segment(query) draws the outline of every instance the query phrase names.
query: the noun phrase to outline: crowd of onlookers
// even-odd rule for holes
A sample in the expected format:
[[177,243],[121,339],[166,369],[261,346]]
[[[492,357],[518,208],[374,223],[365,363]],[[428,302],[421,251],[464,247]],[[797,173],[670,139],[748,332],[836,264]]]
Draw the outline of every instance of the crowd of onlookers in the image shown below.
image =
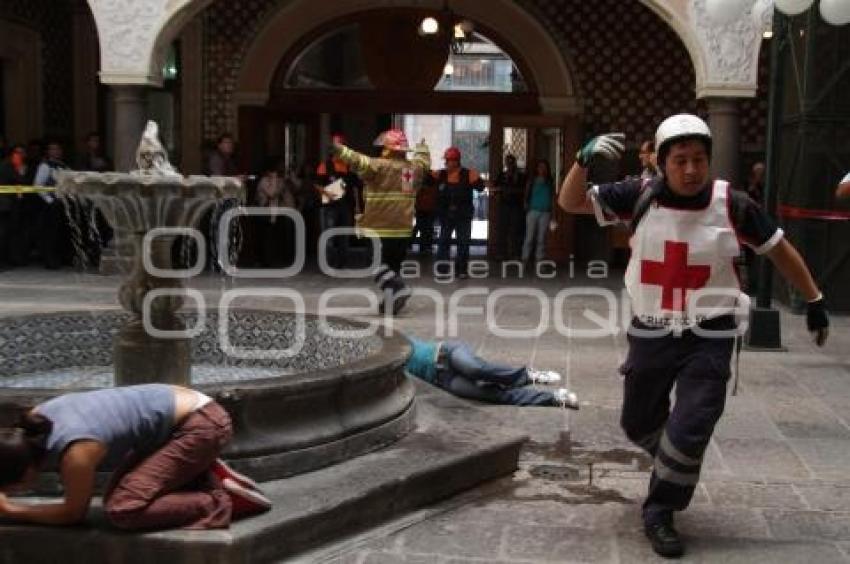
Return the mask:
[[[57,140],[33,140],[26,144],[7,144],[0,135],[0,226],[0,267],[24,266],[37,261],[50,269],[56,269],[72,263],[79,252],[83,253],[87,262],[98,263],[101,249],[111,237],[111,230],[101,215],[85,202],[58,199],[50,191],[28,191],[27,187],[53,187],[56,183],[55,172],[65,169],[102,172],[112,170],[112,163],[102,150],[101,137],[96,133],[90,133],[73,161],[67,161],[63,144]],[[83,229],[76,241],[80,249],[73,248],[75,239],[71,233],[72,225]]]
[[[477,170],[463,166],[461,151],[453,146],[442,155],[444,165],[430,174],[416,198],[416,220],[411,241],[425,257],[436,253],[438,260],[451,260],[453,244],[457,271],[461,276],[466,272],[473,218],[485,219],[484,191],[498,206],[495,248],[497,259],[543,260],[557,188],[549,163],[542,159],[531,165],[532,175],[520,169],[514,156],[506,154],[503,171],[494,179],[486,180]],[[295,255],[295,222],[298,215],[305,224],[308,255],[316,256],[320,235],[329,229],[355,226],[355,217],[364,211],[363,182],[330,152],[318,165],[287,166],[284,159],[271,157],[253,175],[239,167],[234,136],[222,133],[204,157],[203,174],[240,177],[246,185],[246,205],[270,208],[268,214],[242,219],[242,245],[238,262],[245,266],[278,267],[293,263]],[[52,269],[73,265],[81,250],[74,247],[71,226],[81,231],[88,265],[96,266],[103,246],[108,245],[113,233],[98,210],[81,209],[80,202],[58,199],[50,192],[21,193],[12,187],[55,186],[55,171],[65,169],[102,172],[113,170],[112,162],[102,149],[101,136],[91,132],[74,160],[67,161],[62,143],[53,140],[6,147],[0,138],[0,185],[8,188],[0,196],[0,265],[7,267],[40,263]],[[328,239],[325,255],[330,266],[340,268],[369,264],[369,243],[344,234]],[[215,240],[207,216],[199,227],[211,243]],[[338,198],[325,191],[340,179],[343,192]]]
[[[501,173],[486,181],[477,170],[463,166],[461,152],[452,146],[442,155],[444,166],[432,172],[416,196],[416,219],[411,242],[423,257],[435,253],[438,260],[451,260],[451,247],[455,245],[456,274],[462,275],[466,272],[473,220],[479,213],[484,190],[497,209],[493,233],[496,260],[544,260],[546,239],[554,229],[552,214],[559,185],[545,159],[534,161],[527,171],[519,168],[516,156],[507,153]],[[292,264],[296,253],[296,218],[304,221],[308,255],[316,256],[320,235],[331,228],[352,227],[365,205],[362,181],[330,152],[318,165],[287,166],[283,158],[269,158],[253,175],[241,170],[235,155],[236,144],[232,134],[222,134],[205,156],[203,174],[240,177],[246,184],[246,205],[269,209],[268,215],[255,215],[242,221],[242,246],[238,262],[244,266],[278,267]],[[113,170],[112,163],[103,150],[100,134],[90,133],[73,161],[66,160],[62,143],[52,140],[7,146],[0,136],[0,238],[0,266],[9,267],[40,263],[51,270],[73,264],[82,250],[74,247],[71,226],[77,222],[88,264],[96,266],[103,246],[108,245],[113,232],[100,213],[77,202],[59,199],[49,192],[20,193],[14,187],[55,186],[55,171],[65,169],[102,172]],[[330,266],[338,268],[359,266],[368,263],[369,243],[352,236],[334,236],[328,240],[325,255]],[[764,163],[755,163],[744,188],[755,202],[761,203],[764,179]],[[639,153],[642,178],[651,179],[656,173],[653,141],[642,142]],[[749,278],[754,278],[753,257],[745,256]],[[342,195],[329,194],[327,186],[343,186]],[[212,240],[208,217],[200,228]]]
[[[486,180],[477,170],[463,166],[461,151],[451,146],[442,156],[444,165],[431,173],[416,194],[415,221],[411,234],[411,249],[417,249],[423,258],[435,255],[438,260],[455,262],[455,274],[462,277],[466,274],[473,220],[486,218],[485,199],[493,197],[499,210],[498,229],[490,230],[496,234],[497,259],[543,260],[557,188],[549,163],[542,159],[535,162],[530,175],[519,169],[514,155],[506,155],[504,171],[494,180]],[[293,209],[303,217],[308,232],[307,241],[318,242],[320,234],[331,228],[354,226],[357,215],[363,212],[365,201],[362,181],[340,160],[331,153],[315,167],[302,167],[299,171],[286,170],[281,160],[271,159],[254,181],[249,183],[249,202],[259,206],[280,206]],[[243,249],[243,259],[264,266],[275,266],[291,261],[294,253],[289,235],[293,228],[290,217],[277,215],[256,218],[246,229],[248,238],[256,237],[259,243]],[[334,236],[328,240],[325,254],[329,265],[336,268],[360,266],[369,262],[368,251],[371,245],[352,236]],[[210,157],[210,165],[232,162],[233,140],[224,136],[220,141],[216,154]],[[336,198],[326,193],[327,187],[341,184],[344,192]],[[231,169],[210,167],[210,173],[228,173]]]

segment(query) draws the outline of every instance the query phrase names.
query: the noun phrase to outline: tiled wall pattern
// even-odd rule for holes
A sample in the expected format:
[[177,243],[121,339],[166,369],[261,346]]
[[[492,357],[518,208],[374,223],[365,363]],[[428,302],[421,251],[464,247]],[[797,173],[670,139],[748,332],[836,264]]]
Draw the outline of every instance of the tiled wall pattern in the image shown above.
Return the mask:
[[[657,123],[669,114],[684,111],[704,112],[705,105],[695,101],[695,77],[688,54],[675,32],[651,11],[635,0],[515,0],[525,9],[537,17],[550,32],[569,60],[576,77],[577,88],[586,102],[585,123],[587,134],[613,130],[624,131],[632,142],[653,135]],[[217,0],[204,12],[206,72],[204,95],[204,136],[213,140],[221,131],[233,129],[233,117],[227,113],[237,74],[251,38],[267,16],[289,0]],[[741,101],[742,143],[746,146],[763,146],[766,115],[766,93],[762,90],[760,99]],[[761,73],[766,76],[766,58],[762,57]]]
[[[2,0],[0,4],[0,17],[31,28],[39,32],[42,38],[44,71],[43,82],[44,126],[45,137],[55,136],[63,139],[71,137],[73,128],[72,6],[73,2],[52,0]],[[25,139],[9,140],[9,142],[27,143]]]
[[770,48],[770,42],[764,40],[759,55],[758,78],[758,89],[756,98],[741,99],[740,110],[741,144],[745,151],[752,152],[763,152],[766,146],[766,139],[768,115],[768,95]]
[[566,57],[575,75],[577,88],[585,103],[584,123],[587,135],[612,131],[623,131],[632,144],[652,136],[658,123],[668,114],[696,110],[694,72],[687,52],[675,32],[646,7],[634,0],[596,0],[589,2],[578,0],[519,0],[520,4],[536,16],[550,32]]
[[214,140],[223,132],[234,132],[235,117],[228,114],[230,102],[241,65],[251,41],[264,20],[267,13],[277,9],[279,4],[285,4],[288,0],[241,0],[237,2],[229,0],[216,0],[203,12],[204,24],[204,66],[205,70],[203,100],[204,105],[203,120],[204,139]]

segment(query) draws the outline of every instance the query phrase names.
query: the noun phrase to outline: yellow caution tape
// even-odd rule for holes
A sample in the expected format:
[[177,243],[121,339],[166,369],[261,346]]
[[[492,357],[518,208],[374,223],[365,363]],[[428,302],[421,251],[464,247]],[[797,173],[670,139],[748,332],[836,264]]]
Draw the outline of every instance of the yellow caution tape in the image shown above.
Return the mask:
[[55,192],[56,188],[54,187],[33,186],[17,185],[0,185],[0,194],[15,194],[38,193],[44,193]]

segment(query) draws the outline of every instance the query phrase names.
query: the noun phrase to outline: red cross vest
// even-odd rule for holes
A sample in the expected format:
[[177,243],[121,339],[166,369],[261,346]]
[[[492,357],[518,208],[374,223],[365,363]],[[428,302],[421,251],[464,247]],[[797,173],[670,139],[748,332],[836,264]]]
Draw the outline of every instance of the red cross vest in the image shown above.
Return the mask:
[[729,184],[720,180],[713,182],[710,202],[705,208],[693,210],[668,207],[653,202],[635,229],[630,245],[632,253],[625,277],[625,284],[632,302],[633,313],[641,323],[653,327],[669,327],[673,329],[687,329],[708,319],[734,313],[740,291],[740,286],[733,260],[740,254],[739,242],[731,219]]

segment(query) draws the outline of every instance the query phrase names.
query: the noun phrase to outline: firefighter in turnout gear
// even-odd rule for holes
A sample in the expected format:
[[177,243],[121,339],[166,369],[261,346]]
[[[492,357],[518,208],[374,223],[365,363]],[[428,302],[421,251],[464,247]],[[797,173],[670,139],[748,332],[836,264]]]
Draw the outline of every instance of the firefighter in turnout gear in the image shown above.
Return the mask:
[[[560,193],[559,204],[566,212],[595,214],[601,225],[621,222],[630,224],[632,255],[624,278],[635,314],[628,332],[629,354],[620,370],[625,379],[621,424],[628,438],[655,459],[643,512],[644,530],[655,551],[664,557],[679,557],[685,549],[674,527],[673,514],[688,507],[699,478],[703,455],[724,408],[736,327],[734,315],[740,291],[733,264],[741,242],[769,258],[788,281],[808,300],[807,324],[817,346],[824,345],[828,332],[828,318],[823,297],[803,260],[778,227],[744,192],[733,190],[727,182],[708,177],[713,137],[707,124],[696,115],[682,114],[665,119],[656,132],[657,161],[661,175],[653,179],[635,179],[587,188],[587,166],[593,158],[619,159],[623,150],[623,134],[602,135],[591,140],[579,152]],[[669,396],[675,385],[675,402],[671,409]]]
[[365,211],[357,219],[357,228],[365,234],[379,237],[381,245],[381,264],[374,278],[383,296],[379,312],[399,313],[412,293],[400,276],[401,265],[405,258],[412,231],[416,192],[430,170],[430,152],[424,140],[416,146],[411,159],[407,158],[409,146],[405,133],[397,129],[391,129],[381,134],[374,143],[383,148],[380,158],[372,158],[357,152],[339,143],[335,143],[335,150],[339,158],[350,166],[352,171],[363,180],[365,195]]

